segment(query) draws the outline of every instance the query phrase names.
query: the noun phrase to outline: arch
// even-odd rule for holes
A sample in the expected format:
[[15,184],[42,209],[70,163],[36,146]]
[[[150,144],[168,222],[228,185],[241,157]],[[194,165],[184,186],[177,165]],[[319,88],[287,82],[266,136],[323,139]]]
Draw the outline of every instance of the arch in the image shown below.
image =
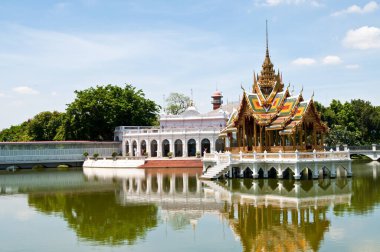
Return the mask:
[[338,165],[336,168],[336,176],[339,177],[347,177],[347,173],[348,173],[346,168],[342,165]]
[[300,173],[301,177],[299,178],[303,180],[308,180],[312,179],[312,176],[313,174],[311,169],[307,167],[305,167]]
[[319,170],[319,177],[321,178],[330,177],[331,171],[325,166],[324,166],[320,169]]
[[269,168],[268,174],[268,178],[277,178],[277,171],[273,166],[270,170]]
[[196,141],[193,139],[189,139],[187,143],[187,148],[188,156],[191,157],[195,156],[196,154]]
[[147,145],[145,140],[142,140],[140,144],[140,153],[141,155],[145,155],[145,154],[147,151]]
[[132,156],[136,156],[137,152],[137,143],[135,139],[132,143],[132,151],[131,149],[132,153]]
[[295,172],[294,174],[293,170],[289,167],[288,167],[283,171],[282,175],[284,180],[285,179],[294,179]]
[[168,140],[166,138],[164,141],[163,139],[162,146],[162,153],[163,157],[168,157],[168,153],[170,152],[170,144]]
[[215,150],[218,152],[224,152],[225,148],[225,142],[222,138],[218,138],[215,143]]
[[174,153],[175,157],[182,157],[183,155],[183,145],[182,140],[178,139],[177,139],[174,144]]
[[114,140],[114,141],[119,142],[120,142],[119,136],[116,136]]
[[126,155],[129,156],[131,154],[129,148],[129,143],[128,139],[125,143],[126,147]]
[[246,178],[253,178],[253,174],[252,170],[248,167],[244,170],[243,175],[243,177]]
[[151,154],[150,152],[151,157],[157,157],[158,147],[157,141],[156,140],[152,140],[150,144]]
[[201,145],[201,154],[203,157],[204,153],[204,152],[209,153],[210,153],[210,140],[206,138],[204,138],[203,140],[202,138]]

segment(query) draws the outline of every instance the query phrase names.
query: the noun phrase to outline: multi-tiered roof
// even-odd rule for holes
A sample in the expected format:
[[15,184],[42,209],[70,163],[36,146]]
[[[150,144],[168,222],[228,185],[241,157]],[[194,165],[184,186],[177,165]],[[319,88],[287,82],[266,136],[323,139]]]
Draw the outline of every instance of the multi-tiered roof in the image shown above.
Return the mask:
[[324,133],[329,129],[322,121],[313,100],[313,96],[308,100],[303,99],[302,91],[297,95],[293,95],[289,90],[289,86],[284,89],[284,84],[282,79],[282,75],[279,70],[276,72],[270,58],[267,41],[266,53],[262,68],[261,73],[253,76],[253,84],[251,92],[244,90],[243,97],[241,101],[239,110],[230,119],[227,128],[221,133],[229,132],[238,126],[240,118],[249,115],[253,117],[257,125],[264,126],[265,131],[277,130],[280,135],[285,135],[294,134],[297,127],[307,119],[312,122],[316,131]]

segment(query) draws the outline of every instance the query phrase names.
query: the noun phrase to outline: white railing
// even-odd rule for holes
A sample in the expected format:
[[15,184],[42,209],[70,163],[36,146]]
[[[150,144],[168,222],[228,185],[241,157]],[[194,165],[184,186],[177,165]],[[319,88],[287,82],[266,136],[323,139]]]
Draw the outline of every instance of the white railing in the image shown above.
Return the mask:
[[297,150],[294,152],[281,152],[271,153],[265,152],[261,153],[253,152],[249,153],[245,153],[241,152],[237,154],[233,154],[229,152],[221,153],[205,153],[204,156],[203,161],[209,161],[219,163],[233,163],[259,161],[314,161],[337,160],[350,160],[350,151],[332,151],[334,150],[319,152],[315,151],[311,152],[298,152]]
[[114,131],[119,131],[123,132],[123,134],[152,134],[173,133],[180,133],[199,132],[205,132],[220,133],[220,127],[208,127],[200,128],[196,127],[192,128],[170,128],[150,127],[132,127],[122,126],[124,127],[119,127]]

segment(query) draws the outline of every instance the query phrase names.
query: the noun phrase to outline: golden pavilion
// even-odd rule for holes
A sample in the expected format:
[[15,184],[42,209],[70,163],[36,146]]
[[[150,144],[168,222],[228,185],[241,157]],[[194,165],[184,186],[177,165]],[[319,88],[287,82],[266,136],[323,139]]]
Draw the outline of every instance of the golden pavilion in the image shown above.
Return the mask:
[[322,150],[324,143],[324,136],[328,130],[327,125],[322,121],[313,99],[314,93],[308,101],[303,98],[302,91],[297,95],[293,95],[289,90],[289,85],[285,90],[282,75],[279,70],[276,73],[270,58],[268,46],[268,37],[267,35],[266,53],[260,74],[254,74],[252,90],[250,92],[243,89],[243,96],[240,102],[239,108],[230,118],[225,129],[224,128],[219,136],[225,138],[226,150],[233,153],[240,152],[249,152],[253,151],[260,152],[298,151],[305,151]]

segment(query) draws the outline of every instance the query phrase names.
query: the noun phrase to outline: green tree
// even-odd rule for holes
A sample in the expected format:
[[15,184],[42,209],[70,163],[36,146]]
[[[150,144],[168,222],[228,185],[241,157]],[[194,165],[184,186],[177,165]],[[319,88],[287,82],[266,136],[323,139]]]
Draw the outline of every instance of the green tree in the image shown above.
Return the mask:
[[29,137],[28,132],[28,121],[26,121],[19,125],[15,125],[10,127],[11,128],[4,129],[1,131],[0,132],[0,141],[3,142],[15,142],[28,141],[33,140]]
[[47,112],[42,112],[33,117],[28,123],[27,130],[28,128],[28,134],[31,139],[37,141],[43,141],[60,140],[61,137],[57,135],[62,124],[63,124],[64,114],[56,111],[52,112],[46,111]]
[[115,127],[123,125],[128,126],[149,126],[154,124],[157,120],[159,107],[153,100],[146,99],[142,90],[138,90],[130,84],[126,84],[124,88],[112,85],[100,86],[93,87],[80,91],[75,91],[76,98],[72,103],[68,105],[66,112],[66,119],[64,125],[65,140],[113,140],[113,134]]
[[169,114],[177,115],[182,113],[183,112],[190,106],[191,106],[191,99],[183,94],[177,93],[171,93],[167,99],[166,98],[167,105],[165,111]]

